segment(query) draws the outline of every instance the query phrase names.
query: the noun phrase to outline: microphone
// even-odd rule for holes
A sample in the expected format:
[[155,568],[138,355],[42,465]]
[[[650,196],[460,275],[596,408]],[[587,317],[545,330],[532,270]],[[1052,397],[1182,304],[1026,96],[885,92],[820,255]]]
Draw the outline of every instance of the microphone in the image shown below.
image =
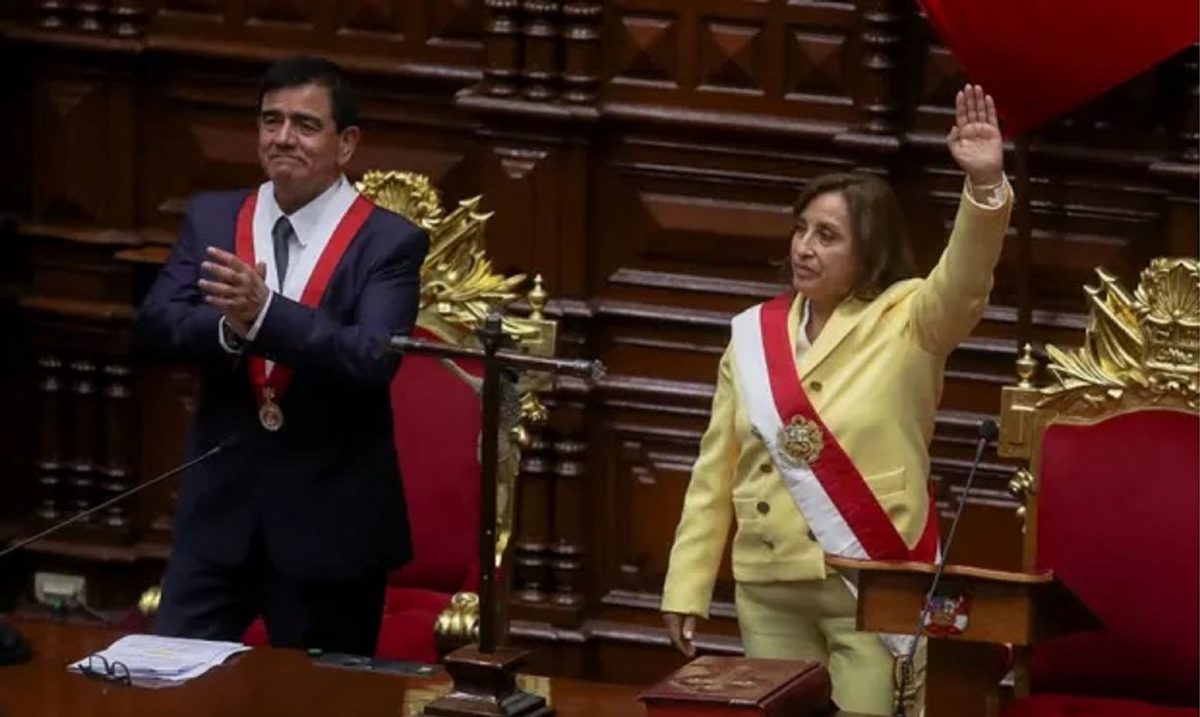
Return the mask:
[[[237,445],[239,437],[229,437],[215,445],[204,453],[159,475],[140,483],[121,493],[91,508],[80,512],[37,533],[11,544],[0,551],[0,559],[91,515],[120,502],[152,486],[200,464],[220,453]],[[28,641],[13,627],[0,623],[0,666],[23,663],[30,659],[31,651]]]
[[[984,451],[987,445],[998,438],[999,428],[995,420],[987,418],[981,421],[978,427],[975,454],[956,509],[943,551],[936,562],[936,569],[917,621],[912,643],[902,661],[900,681],[896,691],[894,717],[907,717],[904,705],[904,696],[912,679],[913,663],[925,621],[929,614],[932,600],[935,595],[944,572],[959,522],[966,504],[974,479]],[[931,505],[929,509],[934,510],[935,506]]]

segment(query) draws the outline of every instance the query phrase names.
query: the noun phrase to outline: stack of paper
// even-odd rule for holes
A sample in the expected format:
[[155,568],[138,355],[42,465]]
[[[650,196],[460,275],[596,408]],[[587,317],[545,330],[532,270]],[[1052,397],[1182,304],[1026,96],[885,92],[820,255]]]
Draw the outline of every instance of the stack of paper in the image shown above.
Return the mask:
[[159,687],[181,684],[205,673],[233,655],[251,649],[239,643],[163,637],[148,635],[130,635],[121,638],[106,649],[70,665],[68,669],[81,672],[89,671],[110,680],[122,681],[127,671],[131,683],[138,686]]

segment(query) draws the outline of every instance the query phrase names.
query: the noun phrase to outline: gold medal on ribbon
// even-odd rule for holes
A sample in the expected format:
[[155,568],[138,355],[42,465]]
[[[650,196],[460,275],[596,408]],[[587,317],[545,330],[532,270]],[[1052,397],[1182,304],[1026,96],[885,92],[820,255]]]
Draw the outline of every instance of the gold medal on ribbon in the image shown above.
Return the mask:
[[276,432],[282,427],[284,418],[283,413],[279,405],[274,402],[274,391],[269,388],[263,388],[263,402],[260,407],[259,414],[260,423],[267,431]]
[[781,427],[778,436],[779,445],[783,454],[792,465],[797,466],[814,464],[819,458],[824,447],[824,442],[821,430],[817,423],[800,415],[796,415],[786,424]]

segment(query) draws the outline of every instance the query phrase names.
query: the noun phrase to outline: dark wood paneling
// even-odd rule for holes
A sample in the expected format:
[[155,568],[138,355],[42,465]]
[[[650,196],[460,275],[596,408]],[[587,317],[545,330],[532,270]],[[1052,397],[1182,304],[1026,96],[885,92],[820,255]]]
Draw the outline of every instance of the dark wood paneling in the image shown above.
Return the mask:
[[155,48],[192,54],[261,59],[296,52],[320,51],[337,58],[348,67],[386,74],[405,74],[478,80],[483,45],[481,39],[484,16],[482,4],[476,0],[339,0],[326,2],[315,0],[247,0],[241,3],[204,0],[163,0],[149,18],[147,32]]
[[[511,583],[515,639],[537,647],[537,668],[641,683],[676,666],[655,612],[667,557],[732,314],[779,291],[792,202],[805,181],[824,172],[857,169],[884,174],[901,196],[919,266],[932,267],[950,230],[963,181],[943,146],[962,72],[910,0],[767,2],[751,0],[337,0],[119,0],[76,12],[60,3],[0,2],[0,50],[13,100],[0,107],[0,147],[5,149],[0,208],[15,211],[18,230],[1,234],[0,315],[23,339],[0,350],[0,387],[14,389],[0,416],[0,519],[71,510],[172,466],[180,457],[195,386],[186,368],[150,365],[128,354],[131,313],[178,225],[186,196],[200,190],[244,187],[262,181],[255,157],[255,79],[268,60],[296,51],[323,53],[344,64],[363,91],[364,142],[351,174],[376,166],[428,173],[450,204],[480,192],[490,212],[489,251],[500,270],[543,274],[560,326],[560,353],[601,358],[610,372],[593,386],[566,380],[547,400],[553,420],[526,455]],[[1029,172],[983,323],[951,357],[931,451],[940,516],[952,516],[971,461],[977,422],[997,412],[999,388],[1010,380],[1020,344],[1078,343],[1085,323],[1082,285],[1102,263],[1130,286],[1151,255],[1197,252],[1197,50],[1191,49],[1011,145],[1007,167],[1013,177],[1023,156]],[[92,564],[108,598],[120,605],[155,578],[169,545],[173,495],[170,483],[151,489],[131,505],[32,553],[19,569],[50,566],[86,572]],[[1011,470],[988,450],[952,558],[1010,569],[1018,564],[1021,529],[1005,487]],[[727,562],[700,643],[716,653],[738,651]]]
[[818,120],[851,125],[858,117],[853,107],[851,78],[857,74],[859,16],[853,3],[792,4],[743,2],[735,0],[699,2],[659,2],[655,0],[619,0],[610,4],[605,23],[604,64],[611,78],[604,95],[611,102],[645,106],[672,106],[698,110],[735,111],[749,115],[773,115],[785,123]]
[[[24,509],[31,501],[30,486],[26,478],[28,466],[24,449],[31,435],[30,422],[34,414],[29,394],[30,372],[26,362],[26,347],[22,341],[8,340],[0,344],[0,395],[7,397],[0,404],[0,523],[4,524],[0,531],[7,537],[18,525]],[[14,336],[26,336],[25,317],[18,303],[24,280],[30,271],[27,262],[27,245],[17,240],[15,217],[3,213],[0,217],[0,237],[4,259],[0,264],[0,325],[7,326]]]

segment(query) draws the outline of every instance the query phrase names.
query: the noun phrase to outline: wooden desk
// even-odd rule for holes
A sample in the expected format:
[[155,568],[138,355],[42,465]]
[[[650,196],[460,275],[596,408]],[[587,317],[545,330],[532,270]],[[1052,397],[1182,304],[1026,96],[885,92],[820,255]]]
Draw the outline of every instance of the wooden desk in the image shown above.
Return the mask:
[[[411,677],[313,665],[301,651],[261,648],[233,657],[228,663],[183,686],[154,689],[128,687],[99,681],[68,671],[65,666],[109,645],[122,633],[101,628],[34,621],[12,621],[32,643],[35,657],[25,665],[0,667],[0,717],[343,717],[411,717],[420,715],[425,704],[449,690],[449,677]],[[643,687],[530,676],[520,678],[522,689],[544,695],[560,717],[646,717],[643,705],[635,699]],[[843,711],[829,717],[866,717]]]
[[[190,717],[406,717],[420,714],[424,705],[449,689],[448,677],[410,677],[312,665],[306,656],[297,650],[255,649],[183,686],[157,689],[133,688],[101,682],[66,670],[66,665],[110,645],[121,633],[104,629],[51,623],[13,621],[34,646],[34,660],[22,666],[0,667],[0,717],[174,717],[181,714]],[[522,678],[522,688],[546,696],[560,717],[643,717],[646,711],[636,699],[640,687],[533,677]]]

